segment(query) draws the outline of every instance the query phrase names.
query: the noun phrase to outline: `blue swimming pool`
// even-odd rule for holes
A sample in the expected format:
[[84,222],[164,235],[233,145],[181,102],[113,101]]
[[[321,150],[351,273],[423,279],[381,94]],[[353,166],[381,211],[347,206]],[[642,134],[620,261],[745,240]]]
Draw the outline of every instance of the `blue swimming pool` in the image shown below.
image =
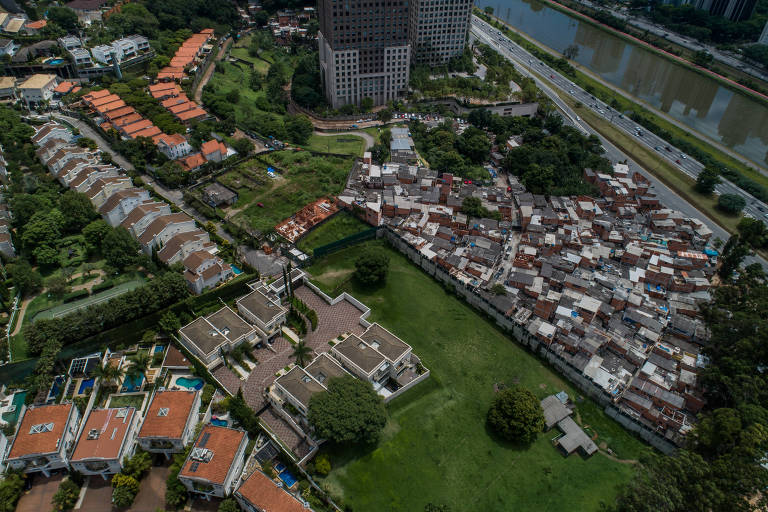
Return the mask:
[[274,470],[278,473],[282,472],[286,470],[286,466],[281,462],[278,463],[278,464],[274,466]]
[[291,488],[297,481],[297,480],[291,473],[287,471],[282,471],[284,472],[279,473],[279,477],[285,484],[287,488]]
[[94,384],[94,378],[89,378],[91,379],[86,379],[82,380],[78,391],[78,394],[84,394],[86,390],[93,388]]
[[194,378],[180,377],[175,381],[177,385],[184,387],[188,389],[193,389],[198,390],[203,387],[204,383],[203,379],[198,377]]
[[165,347],[161,345],[156,345],[154,349],[154,353],[160,353],[164,351]]
[[16,408],[11,412],[7,412],[2,414],[2,420],[6,421],[8,424],[15,425],[17,422],[24,404],[27,393],[26,391],[16,392],[13,396],[12,403]]
[[235,265],[231,265],[232,270],[234,274],[234,275],[238,275],[242,273],[243,271],[236,266]]
[[226,427],[228,426],[228,422],[226,420],[216,419],[211,419],[211,424],[216,425],[214,426]]
[[57,65],[61,64],[65,62],[63,59],[55,59],[48,61],[47,64],[52,65]]
[[49,397],[56,397],[65,381],[64,376],[57,376],[54,380],[51,388],[49,393]]
[[123,384],[123,391],[127,391],[130,392],[139,390],[142,384],[144,379],[143,375],[139,375],[134,377],[130,375],[125,377]]

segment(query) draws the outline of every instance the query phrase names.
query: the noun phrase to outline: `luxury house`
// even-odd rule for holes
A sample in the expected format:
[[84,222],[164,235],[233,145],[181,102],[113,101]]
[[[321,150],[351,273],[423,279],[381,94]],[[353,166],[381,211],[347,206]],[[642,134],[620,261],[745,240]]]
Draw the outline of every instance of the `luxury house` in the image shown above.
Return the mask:
[[251,343],[257,336],[257,332],[253,326],[249,324],[228,307],[225,306],[219,310],[205,317],[199,317],[179,330],[181,343],[205,364],[210,367],[218,363],[222,352],[228,352],[240,344],[246,342]]
[[206,497],[224,497],[230,495],[240,476],[244,463],[245,448],[248,443],[248,437],[245,431],[211,425],[206,425],[198,437],[178,476],[180,482],[192,493]]
[[198,422],[201,397],[199,391],[185,390],[157,390],[153,396],[138,434],[137,441],[143,450],[154,453],[164,453],[167,457],[172,453],[178,453],[183,451],[186,444],[190,442],[194,434],[195,428]]
[[124,459],[131,456],[134,451],[136,432],[140,417],[135,408],[131,407],[94,409],[89,413],[84,426],[80,431],[79,437],[70,461],[71,468],[85,475],[100,475],[105,479],[110,475],[120,472],[123,466]]

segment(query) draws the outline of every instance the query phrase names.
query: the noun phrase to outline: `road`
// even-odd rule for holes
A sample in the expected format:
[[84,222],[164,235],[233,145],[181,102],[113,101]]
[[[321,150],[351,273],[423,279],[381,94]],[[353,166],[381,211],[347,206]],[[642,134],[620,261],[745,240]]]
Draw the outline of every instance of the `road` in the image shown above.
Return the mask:
[[58,113],[55,113],[51,116],[56,119],[60,119],[68,123],[78,129],[82,135],[95,141],[101,151],[105,152],[110,154],[114,162],[124,169],[129,170],[134,170],[134,166],[126,159],[121,155],[112,149],[105,139],[88,124],[78,118],[73,117]]
[[[660,157],[667,160],[694,180],[705,166],[669,144],[664,140],[640,126],[633,121],[585,91],[557,71],[537,59],[497,30],[477,17],[473,16],[472,23],[472,34],[514,62],[522,72],[534,78],[540,88],[551,97],[558,107],[565,112],[572,124],[585,131],[584,124],[576,114],[554,92],[547,84],[543,84],[534,74],[546,77],[561,93],[571,97],[604,118],[615,127],[627,133],[639,143],[657,151]],[[724,178],[722,183],[715,188],[716,194],[735,194],[744,197],[747,204],[743,212],[768,224],[768,206]]]
[[[652,182],[652,190],[663,204],[675,208],[687,216],[699,218],[713,231],[713,236],[727,241],[730,234],[700,211],[688,203],[654,176],[613,145],[583,121],[554,91],[548,83],[544,83],[537,75],[546,76],[562,91],[608,119],[618,128],[628,132],[637,140],[651,147],[660,146],[659,156],[672,160],[682,153],[674,148],[666,149],[667,144],[657,137],[643,132],[642,136],[634,135],[636,125],[606,105],[594,100],[590,95],[546,65],[541,63],[490,25],[473,16],[472,25],[472,36],[489,45],[514,63],[522,73],[534,79],[538,87],[551,98],[554,103],[563,113],[567,123],[579,129],[585,134],[593,134],[600,138],[606,151],[605,157],[615,163],[626,161],[632,171],[639,172]],[[694,178],[702,168],[701,164],[690,158],[684,158],[678,167]],[[730,193],[737,193],[751,197],[730,183],[725,182],[717,187],[722,191],[726,189]],[[743,261],[746,265],[757,261],[768,271],[768,263],[763,258],[750,256]],[[764,215],[748,202],[748,207],[761,214],[754,217],[765,220]]]

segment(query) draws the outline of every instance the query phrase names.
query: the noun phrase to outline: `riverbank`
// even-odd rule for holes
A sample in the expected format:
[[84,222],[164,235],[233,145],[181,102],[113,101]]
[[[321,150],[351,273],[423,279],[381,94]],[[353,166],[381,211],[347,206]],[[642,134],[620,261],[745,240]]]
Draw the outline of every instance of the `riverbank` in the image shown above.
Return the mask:
[[571,8],[554,0],[538,0],[552,8],[609,33],[621,39],[641,47],[665,59],[685,67],[701,75],[714,79],[719,83],[732,90],[768,105],[768,96],[709,69],[699,66],[688,60],[649,43],[633,35],[605,24],[581,12]]
[[[637,122],[703,163],[710,163],[727,170],[723,175],[736,174],[736,179],[728,178],[734,181],[750,182],[762,190],[761,194],[756,193],[748,183],[747,190],[762,200],[768,193],[768,173],[748,159],[700,133],[695,133],[688,127],[621,89],[608,83],[584,67],[576,68],[571,67],[574,73],[567,73],[570,79],[599,99],[621,112],[628,113]],[[546,54],[562,60],[562,55],[496,17],[491,17],[476,9],[475,14],[503,32],[512,40],[533,54],[542,56]],[[735,183],[741,188],[745,188],[744,183]]]

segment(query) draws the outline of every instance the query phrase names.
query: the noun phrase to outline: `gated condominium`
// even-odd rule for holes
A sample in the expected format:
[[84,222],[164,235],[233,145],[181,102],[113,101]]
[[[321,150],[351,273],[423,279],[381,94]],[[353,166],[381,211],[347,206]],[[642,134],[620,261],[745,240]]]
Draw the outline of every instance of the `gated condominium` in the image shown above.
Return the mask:
[[199,391],[185,390],[157,390],[153,396],[137,438],[138,443],[143,450],[154,453],[163,453],[168,457],[173,453],[183,452],[185,446],[191,441],[198,421],[200,404],[201,400]]
[[230,351],[242,343],[250,343],[258,336],[255,328],[244,320],[228,307],[226,306],[205,317],[199,317],[179,330],[182,344],[210,368],[219,362],[222,354]]
[[192,493],[206,497],[224,497],[230,495],[240,477],[245,460],[245,449],[248,442],[248,437],[245,431],[211,425],[206,425],[198,437],[178,476],[180,482]]
[[48,477],[52,470],[64,469],[68,467],[69,461],[69,453],[76,436],[80,418],[79,410],[72,403],[55,405],[35,406],[28,407],[21,418],[17,433],[6,459],[6,463],[9,468],[15,470],[20,470],[26,473],[41,472]]
[[100,475],[106,479],[110,475],[120,472],[123,466],[123,461],[134,453],[136,432],[140,417],[135,408],[131,407],[122,408],[94,409],[89,413],[84,426],[81,431],[70,462],[72,469],[86,475]]
[[248,321],[258,327],[262,341],[267,341],[279,335],[281,331],[281,326],[285,323],[287,311],[277,300],[274,300],[268,296],[268,292],[265,288],[260,286],[252,292],[238,299],[237,304],[238,312]]

